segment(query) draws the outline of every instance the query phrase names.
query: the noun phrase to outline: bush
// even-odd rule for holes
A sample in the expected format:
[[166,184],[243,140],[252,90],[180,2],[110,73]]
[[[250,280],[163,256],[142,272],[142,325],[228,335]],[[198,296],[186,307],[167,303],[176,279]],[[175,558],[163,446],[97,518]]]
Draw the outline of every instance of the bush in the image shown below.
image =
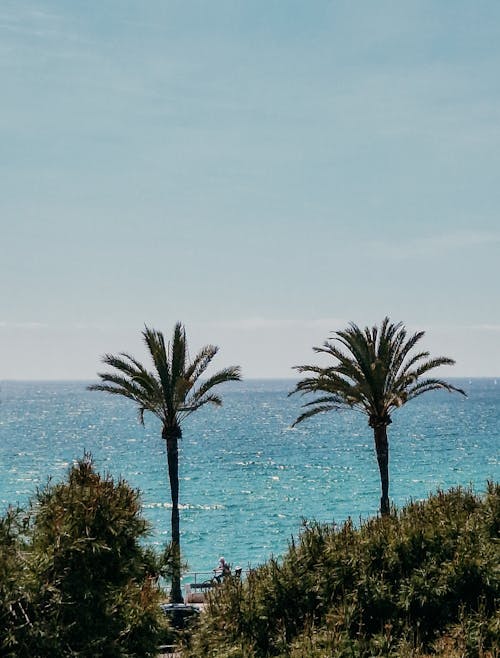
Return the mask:
[[439,656],[443,646],[454,647],[470,658],[491,655],[499,641],[499,578],[500,548],[498,537],[500,510],[500,486],[490,484],[484,498],[480,499],[467,490],[457,489],[431,496],[427,501],[411,503],[398,513],[364,522],[357,530],[350,520],[340,528],[317,524],[305,525],[297,544],[293,541],[281,562],[273,559],[250,574],[246,582],[230,581],[212,595],[208,609],[193,637],[187,656],[294,657],[318,657],[418,656],[427,651]]
[[19,635],[29,632],[31,605],[29,594],[25,587],[25,571],[26,567],[25,554],[25,546],[22,539],[23,521],[21,510],[16,509],[9,509],[4,517],[0,519],[0,656],[17,656],[19,647]]
[[2,615],[7,623],[0,628],[0,647],[4,656],[86,656],[90,657],[155,656],[162,620],[159,605],[160,592],[156,577],[158,567],[155,556],[139,542],[148,532],[147,522],[141,517],[139,495],[122,480],[116,482],[110,477],[102,477],[94,471],[91,461],[87,457],[71,468],[66,482],[50,484],[36,495],[23,529],[10,513],[1,524],[2,560],[6,566],[0,576],[3,599]]

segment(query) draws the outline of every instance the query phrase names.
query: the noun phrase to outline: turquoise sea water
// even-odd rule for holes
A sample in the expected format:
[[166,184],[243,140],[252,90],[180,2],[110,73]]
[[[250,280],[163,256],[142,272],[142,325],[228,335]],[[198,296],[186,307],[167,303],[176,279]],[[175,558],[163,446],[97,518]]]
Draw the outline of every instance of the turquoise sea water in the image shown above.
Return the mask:
[[[302,518],[341,522],[350,516],[356,520],[376,514],[380,495],[379,477],[371,432],[363,415],[353,412],[331,413],[315,417],[293,430],[289,427],[300,411],[300,396],[286,397],[294,382],[262,380],[225,386],[223,408],[202,410],[186,421],[180,459],[182,549],[192,571],[212,570],[221,554],[232,564],[255,565],[285,550],[290,536],[298,534]],[[169,503],[165,453],[158,424],[153,417],[146,417],[146,427],[139,426],[133,403],[106,394],[86,391],[86,382],[3,382],[0,387],[0,507],[3,512],[10,503],[25,505],[37,487],[43,486],[49,477],[62,479],[72,461],[91,450],[99,470],[123,477],[142,491],[145,515],[153,523],[152,543],[160,544],[168,539]],[[418,499],[439,488],[472,484],[476,491],[483,491],[487,479],[499,480],[500,412],[500,386],[492,379],[454,380],[467,391],[469,398],[438,392],[416,399],[394,414],[389,430],[390,452],[391,498],[399,507],[410,498]]]

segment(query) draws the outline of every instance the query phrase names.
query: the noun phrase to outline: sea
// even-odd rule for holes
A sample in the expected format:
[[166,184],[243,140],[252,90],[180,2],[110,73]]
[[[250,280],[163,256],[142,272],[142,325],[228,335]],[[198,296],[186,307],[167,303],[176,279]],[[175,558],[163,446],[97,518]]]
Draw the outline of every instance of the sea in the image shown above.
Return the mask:
[[[184,422],[180,453],[181,546],[190,572],[209,572],[223,555],[232,566],[255,567],[272,556],[279,557],[285,552],[292,537],[297,538],[303,524],[313,520],[340,524],[350,516],[356,524],[377,514],[380,496],[380,483],[371,430],[364,415],[351,410],[321,414],[291,428],[305,400],[298,395],[288,396],[295,382],[284,380],[253,380],[223,385],[220,391],[225,403],[219,408],[202,408]],[[151,522],[149,543],[160,549],[169,541],[170,501],[165,448],[159,423],[153,416],[145,417],[145,426],[140,425],[132,401],[85,389],[89,382],[38,382],[0,381],[0,514],[11,505],[27,506],[37,490],[64,478],[73,462],[90,452],[99,471],[127,481],[141,492],[144,516]],[[439,391],[426,394],[394,412],[389,430],[390,460],[390,497],[396,506],[427,497],[428,493],[459,486],[470,487],[477,493],[485,491],[487,480],[499,481],[500,421],[500,384],[494,378],[449,380],[466,391],[467,397]]]

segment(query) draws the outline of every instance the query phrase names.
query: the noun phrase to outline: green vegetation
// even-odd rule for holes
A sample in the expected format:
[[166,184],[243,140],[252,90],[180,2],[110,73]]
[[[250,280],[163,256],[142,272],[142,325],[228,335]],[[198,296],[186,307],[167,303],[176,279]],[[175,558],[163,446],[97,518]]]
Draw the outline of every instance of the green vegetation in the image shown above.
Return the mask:
[[[482,498],[459,488],[408,505],[400,511],[369,520],[356,528],[350,520],[340,527],[305,522],[298,542],[292,540],[287,553],[281,561],[272,559],[249,574],[248,579],[230,578],[211,595],[207,609],[186,640],[183,658],[345,658],[389,657],[498,658],[500,642],[500,484],[491,484]],[[0,521],[0,657],[25,658],[36,656],[115,658],[156,656],[158,645],[167,637],[175,639],[159,609],[158,576],[165,567],[155,554],[141,544],[149,529],[141,515],[139,495],[123,481],[98,475],[87,457],[72,467],[65,482],[50,485],[36,494],[28,513],[10,509]]]
[[149,528],[141,513],[139,494],[124,481],[97,474],[88,456],[71,468],[65,481],[38,491],[28,511],[10,509],[0,521],[0,656],[11,658],[46,657],[115,658],[156,656],[158,645],[168,639],[184,640],[183,658],[360,658],[385,657],[500,658],[500,485],[491,483],[482,498],[460,488],[438,493],[425,501],[409,503],[401,512],[390,508],[387,429],[393,411],[415,397],[432,390],[462,391],[442,380],[425,376],[434,368],[455,363],[446,357],[429,358],[429,352],[413,351],[424,332],[407,337],[405,328],[385,318],[380,327],[359,329],[354,323],[315,351],[334,357],[333,367],[297,366],[298,371],[312,375],[300,381],[293,392],[322,394],[307,404],[295,424],[321,412],[348,407],[364,412],[373,431],[382,487],[381,516],[355,526],[350,519],[340,527],[306,522],[297,541],[292,540],[282,561],[273,558],[243,579],[230,577],[210,595],[207,609],[194,627],[172,630],[160,609],[159,575],[168,575],[172,582],[171,601],[182,602],[179,504],[179,447],[184,419],[206,404],[223,404],[213,389],[221,383],[240,380],[240,368],[232,366],[200,381],[218,350],[208,344],[190,361],[184,327],[178,322],[168,345],[161,332],[145,328],[143,336],[154,366],[150,372],[130,354],[106,355],[102,360],[115,371],[99,374],[102,383],[88,387],[134,400],[143,424],[145,411],[159,418],[165,443],[172,501],[171,544],[161,558],[143,544]]
[[143,547],[140,542],[148,533],[148,523],[141,517],[139,495],[122,480],[115,482],[111,477],[102,477],[94,471],[91,461],[85,458],[72,467],[65,482],[48,486],[37,494],[28,513],[11,509],[0,521],[0,655],[15,658],[42,656],[59,657],[118,658],[129,656],[156,656],[161,633],[165,623],[159,609],[161,592],[156,582],[162,565],[152,551]]
[[305,524],[298,543],[292,542],[282,561],[271,560],[250,574],[246,581],[232,579],[212,595],[208,608],[182,657],[189,658],[263,658],[269,656],[284,658],[365,658],[377,656],[404,658],[431,655],[453,658],[484,658],[498,656],[500,641],[500,542],[500,485],[490,484],[484,498],[477,497],[467,490],[457,489],[431,496],[427,501],[410,503],[403,510],[366,521],[357,529],[350,520],[339,528],[317,524]]
[[168,470],[172,504],[171,521],[172,579],[171,600],[175,603],[183,601],[180,582],[181,578],[181,565],[179,511],[178,441],[182,436],[181,424],[186,417],[206,404],[222,405],[222,399],[213,393],[214,387],[225,382],[240,380],[240,371],[238,367],[227,367],[201,382],[200,378],[205,372],[219,349],[213,345],[204,346],[190,363],[184,327],[179,323],[175,326],[171,342],[167,346],[161,332],[146,328],[143,332],[143,337],[153,362],[154,372],[149,371],[133,357],[125,353],[114,356],[107,353],[102,361],[116,370],[112,373],[98,373],[103,384],[89,386],[90,390],[99,390],[123,396],[132,400],[138,405],[140,422],[144,423],[144,414],[147,410],[158,417],[162,424],[162,437],[166,442]]
[[390,413],[412,399],[432,390],[442,389],[458,392],[465,395],[463,391],[440,379],[434,378],[421,378],[431,370],[442,365],[453,365],[454,361],[446,357],[429,358],[429,352],[413,352],[415,346],[424,335],[423,331],[416,333],[408,339],[402,323],[392,324],[386,316],[379,328],[375,326],[362,330],[352,322],[346,330],[336,332],[332,341],[325,341],[323,347],[315,347],[313,351],[326,354],[335,360],[334,364],[324,367],[305,365],[295,367],[300,373],[312,373],[312,376],[299,381],[293,393],[322,393],[321,397],[304,404],[307,410],[295,421],[294,425],[316,414],[347,407],[359,410],[368,416],[368,422],[373,431],[382,489],[380,508],[381,514],[389,514],[389,450],[387,434],[387,426],[392,422]]

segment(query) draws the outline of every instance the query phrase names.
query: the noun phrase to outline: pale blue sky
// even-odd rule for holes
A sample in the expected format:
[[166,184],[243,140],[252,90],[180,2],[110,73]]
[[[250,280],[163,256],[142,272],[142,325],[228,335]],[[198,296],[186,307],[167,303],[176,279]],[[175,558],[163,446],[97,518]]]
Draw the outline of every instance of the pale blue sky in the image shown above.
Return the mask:
[[310,348],[351,320],[363,325],[381,321],[384,315],[428,331],[425,346],[458,362],[446,375],[500,375],[500,2],[259,1],[81,0],[2,0],[0,7],[0,245],[0,379],[94,378],[104,351],[142,353],[139,332],[145,323],[169,333],[177,320],[184,321],[194,349],[209,341],[221,347],[218,366],[240,363],[246,376],[292,376],[291,365],[315,360]]

